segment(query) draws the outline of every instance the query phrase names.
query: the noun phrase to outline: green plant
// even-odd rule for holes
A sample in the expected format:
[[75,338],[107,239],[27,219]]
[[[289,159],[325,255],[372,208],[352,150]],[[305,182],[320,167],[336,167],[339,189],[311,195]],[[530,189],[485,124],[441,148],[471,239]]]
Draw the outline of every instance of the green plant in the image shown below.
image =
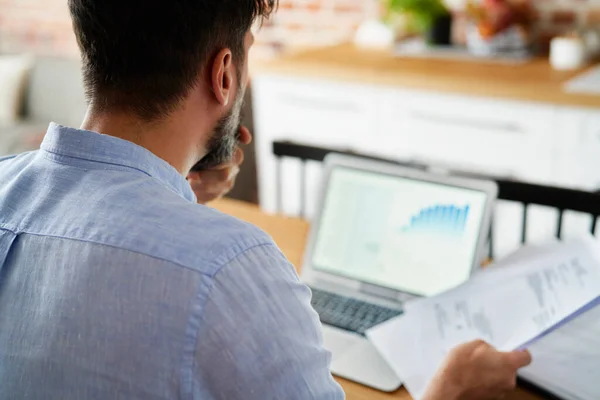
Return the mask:
[[387,10],[387,14],[386,19],[393,20],[395,15],[400,14],[407,17],[407,30],[416,33],[424,33],[431,29],[437,19],[449,13],[442,0],[384,0]]

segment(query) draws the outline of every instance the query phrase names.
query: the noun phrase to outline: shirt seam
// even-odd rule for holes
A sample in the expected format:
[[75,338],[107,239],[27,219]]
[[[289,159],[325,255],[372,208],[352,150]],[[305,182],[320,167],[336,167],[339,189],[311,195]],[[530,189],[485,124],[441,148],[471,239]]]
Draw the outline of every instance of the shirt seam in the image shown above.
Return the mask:
[[224,267],[232,262],[242,254],[254,248],[265,246],[272,246],[272,243],[264,243],[254,244],[247,247],[242,246],[243,250],[240,250],[230,257],[225,259],[223,262],[219,262],[215,259],[209,262],[209,266],[214,267],[215,272],[209,274],[200,271],[188,265],[172,260],[139,251],[121,247],[108,243],[87,239],[59,235],[45,234],[22,230],[0,222],[0,229],[10,232],[16,235],[25,234],[40,237],[48,237],[58,239],[72,240],[83,243],[93,244],[120,250],[148,257],[157,260],[170,263],[177,266],[187,269],[200,275],[209,277],[213,280]]
[[[203,303],[196,306],[190,314],[187,327],[191,334],[189,342],[184,345],[184,351],[181,369],[181,374],[180,379],[182,390],[181,394],[183,399],[193,400],[194,370],[197,358],[197,348],[196,344],[200,333],[202,316],[209,298],[214,288],[214,284],[219,275],[224,269],[243,255],[258,248],[269,247],[274,247],[275,243],[263,243],[248,247],[244,250],[238,252],[232,257],[221,265],[213,275],[209,277],[210,279],[205,296],[202,299],[202,289],[205,283],[201,282],[195,297],[195,301]],[[186,354],[190,354],[192,360],[186,361]],[[190,387],[185,387],[187,382]]]
[[0,230],[11,233],[16,235],[15,230],[10,229],[2,226],[0,224]]
[[[152,163],[144,162],[142,167],[122,162],[116,162],[112,156],[104,154],[102,155],[90,155],[90,153],[75,150],[63,151],[60,147],[45,139],[41,146],[40,150],[49,153],[62,157],[68,157],[76,159],[104,164],[109,164],[134,169],[149,175],[153,173],[147,169],[153,169]],[[48,132],[60,134],[63,131],[72,131],[89,133],[96,136],[107,137],[111,136],[102,134],[97,132],[72,128],[52,122],[51,121]],[[131,150],[141,157],[145,157],[149,155],[156,157],[152,152],[145,148],[123,139],[112,137],[110,139],[117,139],[122,142],[126,142],[137,148]],[[110,147],[114,147],[116,143],[110,143]],[[91,156],[96,158],[86,158]]]
[[[159,179],[150,173],[141,169],[135,167],[117,163],[106,162],[69,155],[66,155],[51,151],[46,150],[42,150],[42,156],[46,159],[52,162],[85,171],[86,169],[66,162],[65,160],[61,160],[61,158],[70,158],[78,160],[102,165],[106,165],[112,167],[103,170],[119,171],[124,168],[139,172],[159,183],[163,187],[187,201],[189,201],[183,192],[180,192],[175,188]],[[55,156],[51,158],[50,155]]]
[[[41,151],[48,154],[43,154],[44,158],[48,159],[50,161],[56,162],[60,164],[69,166],[75,168],[81,169],[85,169],[67,163],[59,158],[71,158],[77,160],[94,163],[96,164],[107,165],[131,169],[142,173],[148,176],[152,177],[152,174],[142,169],[135,167],[119,163],[105,161],[101,161],[87,158],[80,157],[72,155],[66,155],[54,150],[54,148],[50,147],[46,147]],[[48,155],[49,154],[56,156],[58,158],[49,158]]]
[[[13,155],[4,156],[0,157],[0,162],[3,162],[13,160],[19,155],[17,154]],[[27,153],[26,151],[25,155]]]

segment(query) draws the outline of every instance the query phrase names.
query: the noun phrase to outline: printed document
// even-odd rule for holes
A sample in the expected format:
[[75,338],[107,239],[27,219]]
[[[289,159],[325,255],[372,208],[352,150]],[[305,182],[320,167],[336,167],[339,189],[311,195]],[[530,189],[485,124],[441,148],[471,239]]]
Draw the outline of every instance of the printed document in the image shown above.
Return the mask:
[[[421,299],[407,304],[404,315],[372,329],[367,335],[405,384],[410,393],[417,399],[421,398],[427,386],[449,351],[458,345],[477,339],[483,339],[503,352],[540,344],[539,353],[544,354],[544,343],[553,337],[552,333],[561,327],[573,326],[600,302],[600,252],[597,243],[588,238],[580,240],[526,252],[522,257],[517,257],[481,273],[468,282],[439,296]],[[546,374],[532,368],[530,375]]]

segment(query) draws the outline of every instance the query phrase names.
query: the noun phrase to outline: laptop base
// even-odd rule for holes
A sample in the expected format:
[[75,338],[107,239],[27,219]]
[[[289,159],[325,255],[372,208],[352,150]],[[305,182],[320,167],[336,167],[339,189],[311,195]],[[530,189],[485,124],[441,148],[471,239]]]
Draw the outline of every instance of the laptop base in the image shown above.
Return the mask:
[[325,325],[323,326],[324,342],[325,348],[333,354],[331,369],[332,374],[384,392],[393,392],[400,388],[402,382],[379,354],[373,345],[365,338],[359,335]]

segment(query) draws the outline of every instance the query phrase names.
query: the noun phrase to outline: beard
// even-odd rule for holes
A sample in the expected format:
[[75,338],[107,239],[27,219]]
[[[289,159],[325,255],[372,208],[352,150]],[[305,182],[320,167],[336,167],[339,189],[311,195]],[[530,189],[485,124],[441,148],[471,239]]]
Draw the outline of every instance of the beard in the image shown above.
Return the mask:
[[240,90],[237,95],[232,109],[224,117],[219,120],[209,141],[208,146],[208,152],[191,170],[196,171],[212,169],[231,160],[233,156],[240,138],[241,122],[243,118],[242,111],[244,103],[244,91]]

